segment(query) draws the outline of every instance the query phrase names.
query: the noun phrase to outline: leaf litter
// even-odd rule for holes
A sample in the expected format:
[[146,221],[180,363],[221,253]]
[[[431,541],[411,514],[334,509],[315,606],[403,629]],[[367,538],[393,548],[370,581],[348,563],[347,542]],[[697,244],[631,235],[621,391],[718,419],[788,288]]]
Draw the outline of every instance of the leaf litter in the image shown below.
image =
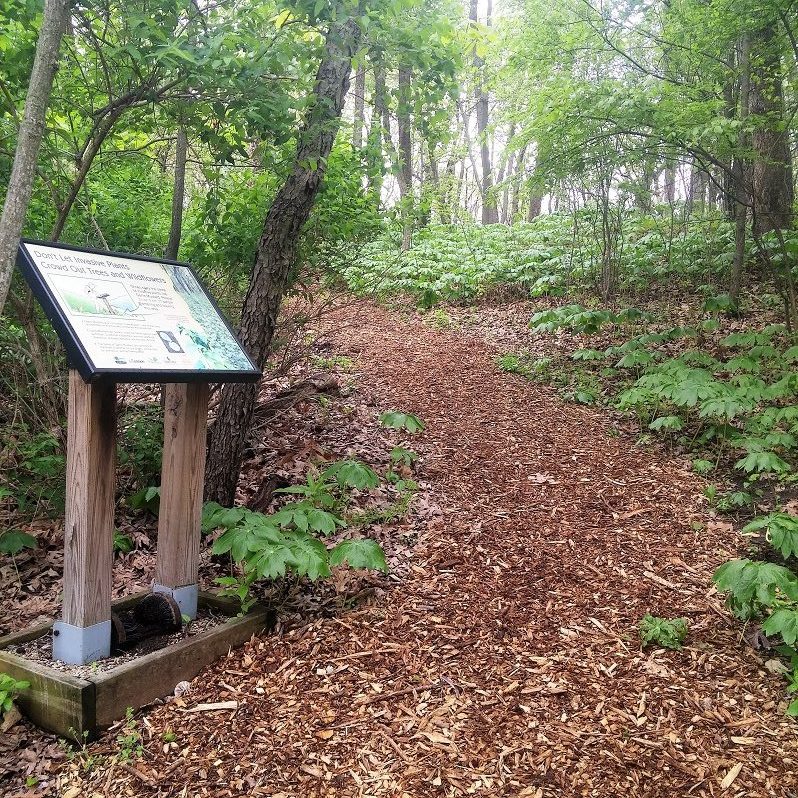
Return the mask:
[[[794,722],[784,715],[783,681],[741,638],[711,584],[711,572],[736,548],[726,529],[706,525],[699,480],[682,464],[635,446],[598,410],[564,404],[551,389],[496,370],[494,350],[477,337],[432,329],[417,317],[359,302],[332,316],[334,350],[353,359],[349,388],[359,397],[332,432],[340,451],[357,457],[384,449],[383,431],[347,418],[391,407],[420,416],[427,428],[411,445],[420,452],[420,478],[430,486],[409,518],[381,526],[395,571],[390,579],[369,577],[365,599],[324,614],[299,605],[282,615],[275,634],[252,640],[195,678],[190,692],[153,709],[140,719],[146,754],[134,763],[114,769],[115,731],[87,749],[102,763],[88,770],[78,758],[58,764],[48,783],[54,794],[134,796],[526,796],[790,796],[798,789],[798,742]],[[689,620],[690,634],[679,652],[641,649],[636,629],[641,618],[647,613]],[[242,482],[245,494],[257,493],[256,470],[264,480],[277,447],[265,439]],[[186,711],[205,705],[231,707],[220,711]],[[316,446],[331,445],[320,428]],[[284,452],[298,443],[286,432]]]

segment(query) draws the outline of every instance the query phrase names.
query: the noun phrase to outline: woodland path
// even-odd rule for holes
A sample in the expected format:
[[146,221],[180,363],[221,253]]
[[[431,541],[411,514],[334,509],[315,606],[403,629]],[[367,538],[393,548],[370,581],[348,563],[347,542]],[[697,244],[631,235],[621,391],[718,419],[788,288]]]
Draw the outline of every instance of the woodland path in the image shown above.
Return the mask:
[[[240,700],[238,712],[188,714],[172,702],[147,716],[156,741],[167,728],[177,732],[177,750],[157,752],[137,772],[128,767],[90,777],[85,794],[188,796],[539,796],[786,796],[798,794],[798,747],[794,723],[784,717],[784,679],[763,669],[763,658],[744,645],[711,588],[711,573],[735,543],[727,528],[703,516],[700,481],[660,453],[648,453],[620,434],[602,411],[563,404],[551,389],[499,372],[485,343],[426,325],[421,319],[360,302],[340,312],[337,350],[353,357],[359,385],[382,408],[414,412],[427,424],[418,444],[423,474],[444,514],[428,525],[413,552],[411,576],[389,592],[386,600],[274,637],[256,640],[198,678],[197,701]],[[636,628],[645,613],[689,618],[691,637],[681,652],[641,651]]]

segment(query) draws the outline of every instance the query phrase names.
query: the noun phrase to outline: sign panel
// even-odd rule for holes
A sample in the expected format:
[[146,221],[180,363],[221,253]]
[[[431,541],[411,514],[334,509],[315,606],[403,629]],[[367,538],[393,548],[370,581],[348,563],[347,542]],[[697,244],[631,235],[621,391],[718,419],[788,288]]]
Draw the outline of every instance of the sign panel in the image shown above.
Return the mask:
[[20,245],[17,263],[65,345],[70,363],[87,382],[104,375],[121,382],[184,382],[191,381],[228,382],[257,380],[261,375],[236,339],[226,320],[191,268],[185,264],[118,253],[84,250],[64,245],[25,240]]

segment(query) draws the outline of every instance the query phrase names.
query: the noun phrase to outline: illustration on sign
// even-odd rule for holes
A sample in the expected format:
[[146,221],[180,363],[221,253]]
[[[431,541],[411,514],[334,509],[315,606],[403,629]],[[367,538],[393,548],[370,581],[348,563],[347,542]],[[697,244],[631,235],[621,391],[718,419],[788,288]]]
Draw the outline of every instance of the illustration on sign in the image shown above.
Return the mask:
[[189,267],[180,264],[65,248],[24,241],[20,248],[24,250],[50,300],[73,331],[95,371],[113,370],[242,372],[257,376],[257,371],[235,338],[227,324]]

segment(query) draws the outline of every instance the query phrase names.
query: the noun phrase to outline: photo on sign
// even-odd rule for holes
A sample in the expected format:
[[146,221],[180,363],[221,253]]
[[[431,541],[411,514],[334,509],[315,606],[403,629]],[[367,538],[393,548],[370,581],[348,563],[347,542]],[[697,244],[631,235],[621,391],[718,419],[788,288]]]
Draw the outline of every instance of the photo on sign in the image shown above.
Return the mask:
[[171,331],[163,330],[157,330],[156,332],[167,351],[171,353],[178,353],[183,354],[185,351],[178,342],[175,336]]
[[173,290],[172,297],[183,318],[177,323],[173,333],[182,350],[193,358],[194,367],[200,370],[209,369],[245,369],[250,367],[238,344],[190,270],[180,266],[169,264],[163,264],[163,268],[170,278]]
[[136,310],[137,304],[129,294],[123,283],[115,281],[94,280],[88,278],[64,275],[52,278],[62,300],[73,312],[78,313],[119,316],[131,313]]

